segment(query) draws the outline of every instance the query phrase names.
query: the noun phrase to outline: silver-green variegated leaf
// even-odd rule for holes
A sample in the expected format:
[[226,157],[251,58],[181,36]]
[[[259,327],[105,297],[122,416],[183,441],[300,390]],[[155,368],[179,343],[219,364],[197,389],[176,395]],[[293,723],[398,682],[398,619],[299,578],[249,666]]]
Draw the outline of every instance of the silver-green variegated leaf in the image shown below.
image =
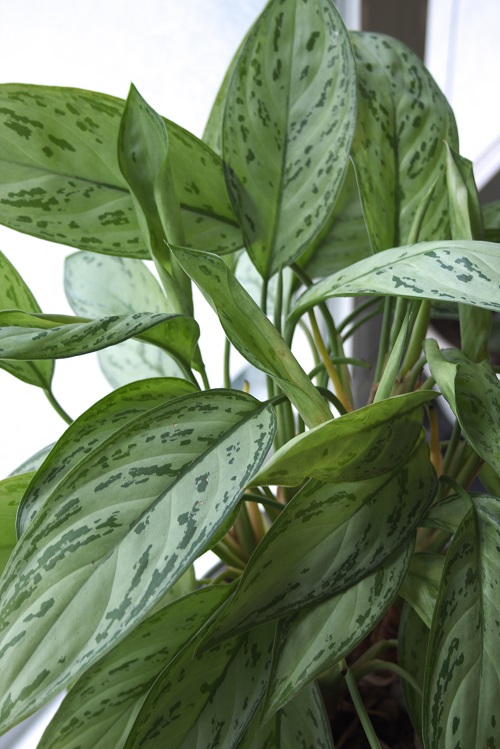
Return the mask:
[[433,504],[428,513],[422,522],[423,527],[435,528],[447,531],[451,534],[455,533],[467,512],[471,508],[466,494],[450,495]]
[[[30,488],[40,507],[14,551],[0,581],[0,652],[2,660],[2,683],[0,689],[0,730],[6,730],[77,678],[139,623],[207,546],[240,499],[254,472],[259,468],[274,438],[275,420],[273,409],[236,390],[188,394],[140,412],[135,418],[131,414],[101,441],[95,432],[89,449],[69,444],[53,462],[51,456]],[[104,430],[110,430],[110,422],[104,418]]]
[[429,340],[425,342],[424,348],[432,375],[456,416],[464,435],[479,455],[500,474],[500,383],[492,366],[489,361],[474,362],[470,360],[459,350],[440,351],[436,341]]
[[243,230],[246,245],[254,263],[263,277],[268,278],[282,267],[291,263],[312,244],[317,242],[326,226],[342,185],[348,162],[356,115],[356,86],[354,61],[347,33],[333,2],[289,0],[285,3],[273,0],[264,10],[244,42],[227,90],[223,127],[223,151],[228,189]]
[[412,678],[419,687],[419,691],[405,679],[401,679],[401,686],[406,707],[418,737],[422,741],[422,692],[424,683],[425,663],[430,632],[427,626],[409,604],[404,604],[398,632],[398,660],[400,665]]
[[10,476],[13,476],[28,472],[37,470],[43,462],[53,447],[54,447],[55,442],[42,448],[24,461],[11,472]]
[[410,232],[420,204],[434,185],[434,190],[419,237],[421,241],[449,238],[448,204],[445,185],[446,151],[442,140],[448,141],[453,148],[458,149],[458,139],[455,121],[450,106],[418,56],[399,41],[383,35],[363,32],[352,32],[350,38],[355,58],[358,86],[358,116],[352,151],[365,219],[373,248],[376,252],[406,244],[410,241]]
[[407,458],[413,448],[422,426],[422,406],[435,398],[436,394],[431,391],[418,391],[375,403],[329,421],[293,438],[274,453],[255,479],[256,485],[278,484],[291,486],[301,484],[307,477],[323,481],[353,481],[371,477],[385,473]]
[[279,386],[298,410],[307,425],[311,427],[330,419],[331,415],[326,403],[317,391],[278,331],[231,272],[221,258],[213,254],[199,252],[176,248],[175,255],[186,272],[198,286],[217,313],[228,338],[235,347],[249,362],[275,379]]
[[126,637],[100,660],[85,672],[71,688],[45,731],[37,749],[123,749],[131,728],[151,687],[164,668],[170,664],[223,602],[229,592],[230,587],[212,586],[192,593],[160,609],[145,619]]
[[9,477],[0,482],[0,574],[2,573],[13,550],[17,542],[16,523],[16,517],[18,508],[22,498],[34,474],[33,472],[29,472]]
[[374,571],[349,588],[323,602],[307,608],[295,615],[281,620],[278,625],[266,703],[266,717],[270,717],[281,707],[297,696],[302,688],[323,672],[334,666],[357,646],[371,631],[387,610],[397,594],[413,553],[413,539],[397,551]]
[[[256,726],[256,720],[250,725],[243,741],[237,745],[237,749],[334,749],[329,721],[319,688],[315,683],[304,688],[299,695],[282,708],[270,719],[262,725]],[[257,721],[261,713],[257,713]]]
[[326,484],[311,479],[287,505],[252,555],[233,598],[215,623],[208,639],[208,643],[219,641],[264,621],[291,615],[351,587],[384,564],[395,551],[409,539],[435,493],[436,478],[429,460],[427,445],[420,439],[412,454],[401,464],[387,474],[365,480]]
[[438,554],[428,553],[417,553],[412,558],[410,566],[402,583],[399,593],[412,607],[422,619],[428,628],[430,628],[443,571],[444,557]]
[[253,630],[242,637],[229,640],[209,650],[198,652],[199,638],[193,641],[170,666],[166,667],[150,691],[129,735],[124,749],[163,749],[167,746],[172,749],[235,749],[256,712],[264,695],[267,683],[275,626],[267,624]]
[[[0,310],[16,308],[21,309],[29,313],[38,313],[42,311],[32,293],[20,275],[4,254],[0,252]],[[54,369],[54,361],[25,362],[0,360],[0,367],[25,382],[50,390]]]
[[499,738],[500,708],[500,559],[498,551],[500,544],[500,498],[481,494],[475,497],[472,505],[451,542],[446,556],[443,575],[431,629],[425,677],[423,705],[423,733],[425,749],[441,749],[445,747],[497,747]]
[[499,292],[500,288],[500,245],[486,242],[452,240],[435,242],[423,242],[413,245],[390,249],[358,262],[340,272],[335,273],[313,285],[300,297],[292,314],[295,318],[311,307],[332,297],[341,296],[356,296],[364,294],[391,295],[412,298],[459,302],[496,311],[500,310]]

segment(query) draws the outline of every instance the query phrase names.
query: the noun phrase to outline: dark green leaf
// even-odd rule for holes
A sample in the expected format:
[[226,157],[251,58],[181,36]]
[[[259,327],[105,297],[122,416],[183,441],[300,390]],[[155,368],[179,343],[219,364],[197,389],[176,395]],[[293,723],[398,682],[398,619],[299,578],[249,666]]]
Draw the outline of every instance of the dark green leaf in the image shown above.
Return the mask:
[[418,553],[413,556],[405,578],[401,586],[400,594],[415,610],[422,619],[428,628],[430,628],[443,571],[444,557],[438,554]]
[[16,523],[16,517],[18,508],[24,493],[34,474],[33,472],[29,472],[9,477],[0,482],[0,574],[2,573],[13,550],[17,542]]
[[[398,659],[401,666],[423,690],[425,669],[425,663],[429,637],[429,629],[419,615],[406,603],[402,612],[398,634]],[[418,691],[403,678],[401,683],[405,704],[418,737],[422,740],[422,693]]]
[[433,504],[429,512],[421,523],[425,527],[436,528],[444,530],[452,534],[454,534],[466,514],[470,508],[470,504],[464,494],[458,495],[451,495]]
[[282,267],[293,262],[302,252],[319,239],[325,229],[343,182],[355,124],[356,98],[355,65],[347,33],[332,2],[289,0],[285,3],[273,0],[264,10],[244,42],[228,87],[223,123],[223,150],[228,188],[243,230],[246,245],[254,263],[263,277],[270,277]]

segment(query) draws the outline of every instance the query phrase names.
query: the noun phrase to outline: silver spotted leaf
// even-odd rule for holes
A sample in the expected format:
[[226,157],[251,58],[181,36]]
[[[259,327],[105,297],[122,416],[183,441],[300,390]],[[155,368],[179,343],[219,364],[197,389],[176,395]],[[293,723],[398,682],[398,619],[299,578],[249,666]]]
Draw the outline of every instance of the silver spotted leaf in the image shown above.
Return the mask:
[[0,574],[2,573],[13,550],[17,542],[16,523],[16,516],[19,505],[26,490],[34,474],[33,472],[28,472],[6,478],[0,482]]
[[103,419],[107,435],[101,442],[96,431],[88,447],[69,445],[40,473],[40,486],[35,479],[29,490],[38,494],[39,509],[17,545],[0,580],[0,653],[2,660],[2,682],[0,688],[0,730],[6,730],[81,675],[137,625],[204,550],[239,501],[246,486],[268,452],[275,433],[274,410],[243,393],[223,390],[189,394],[142,411],[134,418],[126,418],[110,433],[109,419]]
[[420,617],[428,628],[430,628],[443,571],[444,558],[441,554],[427,553],[416,553],[413,557],[399,592],[400,596],[408,602]]
[[139,623],[136,628],[100,660],[86,671],[71,688],[45,731],[37,749],[123,749],[130,730],[155,680],[197,634],[199,630],[222,603],[230,591],[230,587],[212,586],[192,593],[160,609]]
[[332,1],[272,0],[258,19],[242,45],[226,95],[223,125],[223,152],[228,190],[242,227],[246,247],[262,277],[268,278],[281,268],[293,262],[312,244],[318,241],[326,229],[347,169],[356,113],[356,85],[354,60],[347,33]]
[[409,715],[418,737],[422,741],[422,694],[424,682],[426,656],[430,632],[427,626],[409,604],[405,604],[402,611],[398,633],[398,660],[400,665],[412,678],[419,687],[419,691],[405,679],[401,679],[401,686],[405,702]]
[[498,551],[500,544],[500,499],[489,495],[474,496],[472,504],[451,542],[446,555],[443,575],[431,628],[425,673],[423,707],[423,735],[425,749],[441,749],[449,746],[498,748],[500,713],[500,560]]
[[414,450],[405,461],[386,474],[361,481],[326,483],[310,480],[287,505],[252,555],[234,595],[206,638],[208,643],[217,642],[264,621],[289,616],[348,589],[384,564],[398,548],[409,540],[436,491],[436,478],[429,460],[427,445],[420,438]]

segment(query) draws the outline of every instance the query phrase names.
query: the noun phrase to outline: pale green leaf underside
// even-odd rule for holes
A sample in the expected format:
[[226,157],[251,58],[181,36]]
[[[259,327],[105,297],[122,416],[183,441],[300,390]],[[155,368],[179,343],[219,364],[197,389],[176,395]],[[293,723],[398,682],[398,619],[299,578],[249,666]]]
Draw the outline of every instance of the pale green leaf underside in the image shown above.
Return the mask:
[[322,280],[308,289],[299,299],[293,313],[295,318],[314,305],[336,296],[354,296],[362,294],[380,294],[441,301],[450,301],[473,305],[496,311],[500,310],[500,245],[485,242],[451,241],[427,242],[386,250],[356,263],[344,270]]
[[[239,500],[248,481],[261,464],[272,442],[275,425],[274,411],[244,394],[231,391],[213,391],[176,398],[142,413],[128,421],[75,464],[58,483],[55,463],[48,477],[50,492],[17,546],[0,583],[0,649],[3,680],[0,707],[2,731],[45,702],[108,651],[146,615],[207,546]],[[62,465],[75,454],[70,444],[60,457]],[[37,484],[33,484],[30,491],[37,493]]]
[[245,243],[254,263],[263,277],[270,277],[280,268],[293,262],[320,234],[328,220],[344,178],[355,124],[356,89],[354,60],[346,31],[332,2],[289,0],[287,3],[271,2],[260,16],[244,43],[227,90],[223,129],[223,150],[228,188],[245,236]]
[[28,472],[9,477],[0,482],[0,574],[2,573],[13,550],[17,542],[16,523],[16,517],[18,508],[24,493],[29,483],[33,476],[33,472]]
[[430,628],[443,570],[444,557],[438,554],[424,553],[416,553],[413,558],[400,590],[400,594],[416,611],[428,628]]
[[500,500],[496,497],[481,495],[474,498],[473,505],[465,517],[451,543],[446,556],[443,576],[431,629],[424,687],[423,729],[425,746],[429,749],[441,749],[445,746],[484,747],[497,747],[500,718],[500,611],[499,600],[500,565],[498,550],[500,543]]

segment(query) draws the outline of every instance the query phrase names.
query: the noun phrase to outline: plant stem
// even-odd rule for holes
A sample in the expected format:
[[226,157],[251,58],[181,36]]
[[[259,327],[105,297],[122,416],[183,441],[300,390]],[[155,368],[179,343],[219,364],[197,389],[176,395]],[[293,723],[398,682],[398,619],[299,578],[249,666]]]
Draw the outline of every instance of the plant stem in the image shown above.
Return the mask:
[[318,351],[323,361],[326,370],[332,382],[339,400],[347,411],[352,411],[353,407],[347,398],[343,390],[342,384],[336,370],[331,361],[319,329],[313,309],[308,314],[315,343]]
[[398,664],[388,661],[380,659],[374,659],[363,664],[361,668],[353,667],[357,679],[369,673],[383,670],[395,673],[409,683],[417,692],[422,697],[422,689],[406,670],[405,670]]
[[276,500],[249,492],[246,492],[244,496],[245,501],[248,501],[261,504],[265,507],[270,507],[279,511],[280,512],[284,509],[284,505]]
[[49,402],[61,418],[69,425],[73,424],[73,420],[62,407],[55,397],[52,391],[47,388],[44,392]]
[[350,695],[371,749],[381,749],[381,747],[365,707],[358,689],[357,683],[352,671],[344,658],[339,664],[341,672],[345,679]]
[[231,388],[230,367],[230,359],[231,345],[229,339],[226,337],[224,348],[223,374],[224,382],[224,388]]
[[374,378],[374,382],[377,383],[380,381],[388,348],[390,332],[391,320],[392,301],[391,297],[386,297],[384,301],[384,307],[378,354]]
[[235,553],[229,548],[225,540],[221,540],[213,546],[211,550],[227,565],[243,570],[246,566],[244,561]]
[[381,300],[377,297],[370,297],[369,299],[358,306],[354,308],[354,310],[345,317],[337,327],[337,332],[340,333],[355,319],[363,312],[367,309],[377,303],[379,309],[376,311],[379,312],[382,305]]

